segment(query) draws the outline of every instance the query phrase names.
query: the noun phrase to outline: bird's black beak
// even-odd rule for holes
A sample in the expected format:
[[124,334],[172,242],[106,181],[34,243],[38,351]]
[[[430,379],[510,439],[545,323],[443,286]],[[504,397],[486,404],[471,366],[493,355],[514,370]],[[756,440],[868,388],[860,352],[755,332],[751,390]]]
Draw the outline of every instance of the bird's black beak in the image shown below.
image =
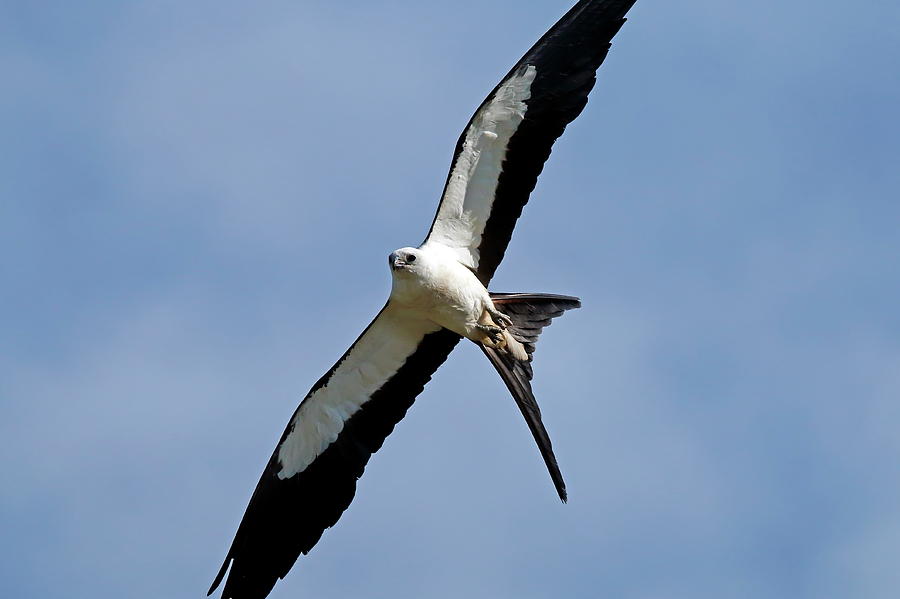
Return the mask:
[[389,265],[392,270],[396,270],[403,267],[407,265],[407,262],[400,257],[396,252],[392,252],[389,256]]

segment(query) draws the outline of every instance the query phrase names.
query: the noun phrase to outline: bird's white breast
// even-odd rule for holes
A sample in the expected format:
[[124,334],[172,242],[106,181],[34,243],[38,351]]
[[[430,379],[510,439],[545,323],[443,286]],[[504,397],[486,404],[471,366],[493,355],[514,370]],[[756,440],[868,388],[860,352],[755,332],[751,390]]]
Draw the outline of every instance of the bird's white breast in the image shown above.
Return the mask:
[[420,257],[415,271],[394,273],[391,300],[408,310],[464,336],[470,337],[474,327],[490,300],[487,290],[471,270],[459,262],[452,250],[439,244],[430,243],[418,249]]

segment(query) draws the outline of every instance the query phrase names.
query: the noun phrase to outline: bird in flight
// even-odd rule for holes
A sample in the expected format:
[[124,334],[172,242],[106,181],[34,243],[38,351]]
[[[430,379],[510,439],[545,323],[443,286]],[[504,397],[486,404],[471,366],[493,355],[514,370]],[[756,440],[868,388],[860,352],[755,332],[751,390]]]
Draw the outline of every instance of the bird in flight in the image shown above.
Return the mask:
[[326,529],[334,525],[349,505],[368,460],[376,452],[462,337],[471,340],[481,349],[504,381],[529,426],[561,500],[566,501],[565,485],[531,387],[533,351],[542,329],[566,310],[580,307],[578,298],[548,294],[488,292],[487,287],[503,257],[515,225],[556,140],[584,108],[601,64],[635,0],[580,0],[519,60],[477,109],[458,140],[440,203],[427,236],[421,246],[397,249],[388,256],[393,285],[386,305],[334,366],[316,382],[292,416],[257,485],[222,566],[208,594],[212,594],[225,578],[222,599],[264,599],[300,556],[310,551]]

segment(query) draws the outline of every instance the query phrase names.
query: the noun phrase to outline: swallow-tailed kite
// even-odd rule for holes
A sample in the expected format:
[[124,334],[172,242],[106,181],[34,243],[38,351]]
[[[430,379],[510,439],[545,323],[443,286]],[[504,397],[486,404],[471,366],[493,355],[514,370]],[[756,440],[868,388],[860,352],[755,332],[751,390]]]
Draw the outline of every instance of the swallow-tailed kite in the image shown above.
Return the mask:
[[224,599],[263,599],[299,558],[310,551],[326,529],[335,524],[354,496],[356,483],[371,455],[375,453],[461,338],[472,340],[487,356],[514,397],[536,441],[560,498],[566,501],[566,490],[530,384],[532,376],[531,359],[539,333],[557,316],[580,305],[578,298],[556,295],[488,292],[488,285],[505,252],[514,227],[557,138],[582,110],[595,83],[595,74],[635,0],[581,0],[555,24],[506,75],[476,111],[458,140],[441,201],[425,241],[418,248],[404,247],[388,255],[393,285],[387,304],[335,365],[315,384],[294,413],[258,483],[223,564],[209,592],[214,592],[231,566],[223,591]]

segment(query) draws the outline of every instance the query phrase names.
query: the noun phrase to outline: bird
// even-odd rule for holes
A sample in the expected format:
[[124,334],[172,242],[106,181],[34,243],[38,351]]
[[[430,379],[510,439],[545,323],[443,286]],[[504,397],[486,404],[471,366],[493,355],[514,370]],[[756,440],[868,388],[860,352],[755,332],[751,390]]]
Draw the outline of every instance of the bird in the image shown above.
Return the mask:
[[423,244],[394,250],[388,257],[392,289],[384,307],[333,367],[316,382],[294,412],[258,482],[223,563],[208,592],[210,596],[224,580],[223,599],[264,599],[304,553],[308,553],[351,503],[364,468],[459,341],[469,339],[484,353],[511,393],[534,438],[560,500],[567,501],[566,487],[531,386],[533,353],[540,333],[553,319],[581,305],[577,297],[540,293],[496,293],[487,289],[505,253],[516,224],[557,139],[584,108],[598,71],[635,0],[580,0],[531,47],[481,103],[459,137],[437,211]]

